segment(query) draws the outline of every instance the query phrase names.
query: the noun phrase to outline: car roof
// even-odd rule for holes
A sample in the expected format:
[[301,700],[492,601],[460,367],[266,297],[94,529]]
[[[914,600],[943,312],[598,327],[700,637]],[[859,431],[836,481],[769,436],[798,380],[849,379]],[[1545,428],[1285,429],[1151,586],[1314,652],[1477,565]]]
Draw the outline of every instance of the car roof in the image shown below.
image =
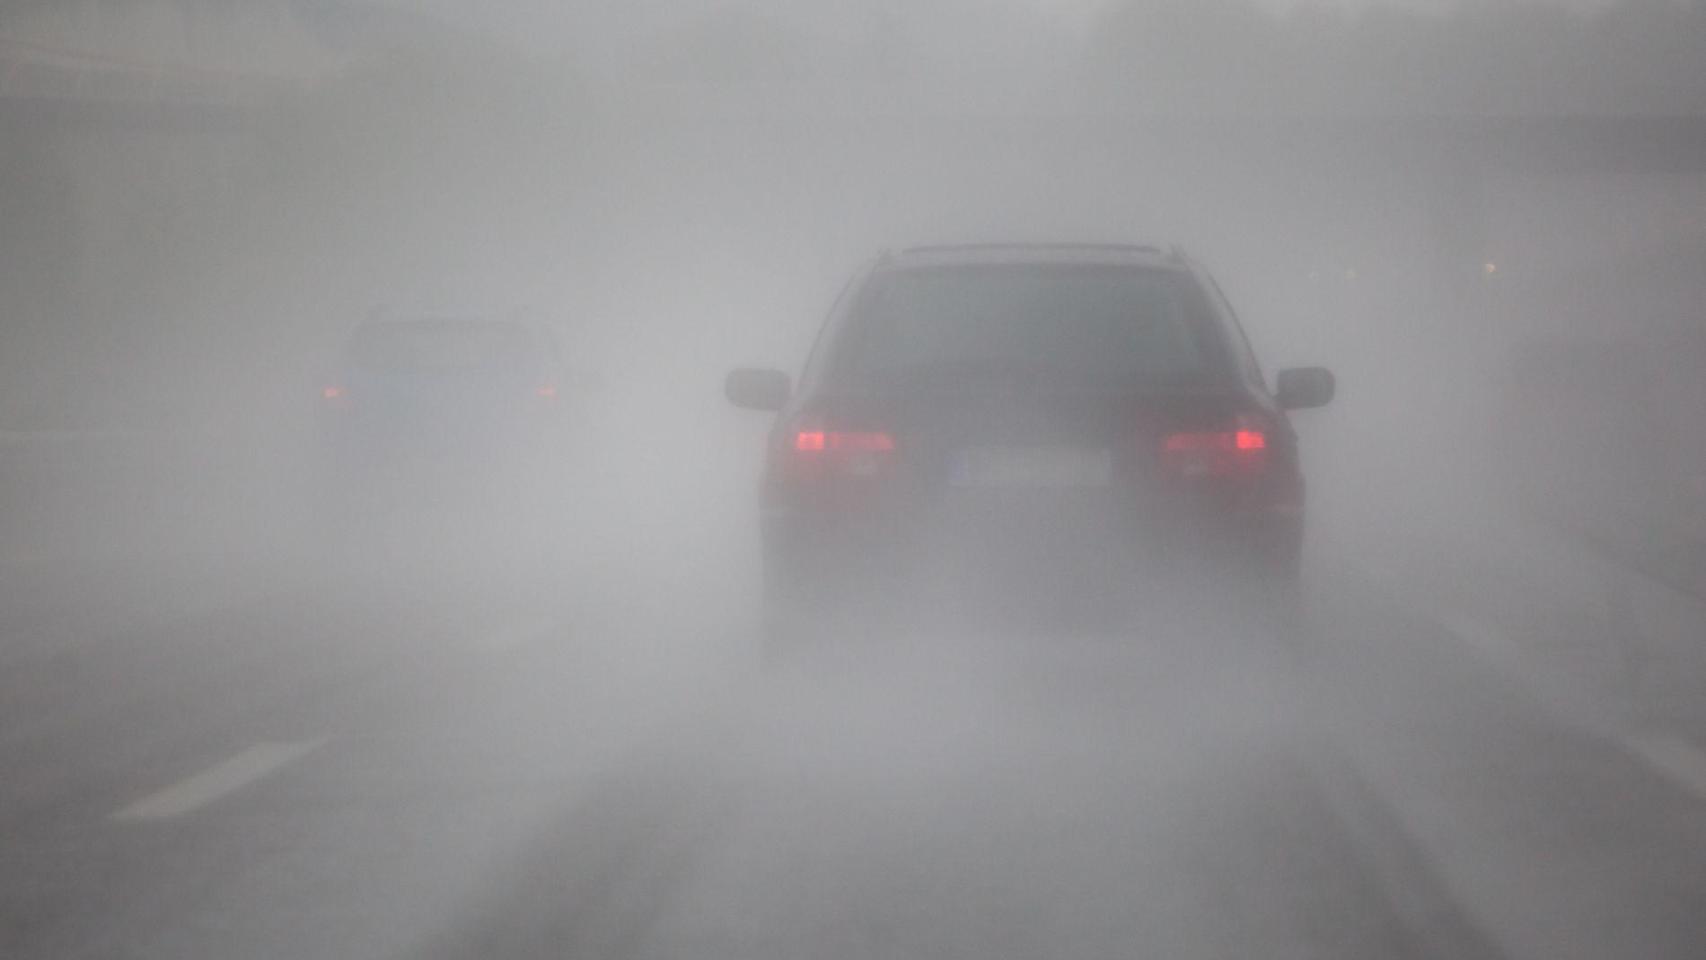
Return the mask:
[[529,325],[519,321],[473,315],[392,315],[364,320],[360,324],[360,328],[415,329],[450,329],[525,328]]
[[918,267],[964,265],[1074,264],[1140,266],[1153,269],[1188,270],[1187,260],[1177,247],[1129,244],[1074,243],[1001,243],[982,244],[918,246],[884,254],[878,261],[879,268],[904,269]]

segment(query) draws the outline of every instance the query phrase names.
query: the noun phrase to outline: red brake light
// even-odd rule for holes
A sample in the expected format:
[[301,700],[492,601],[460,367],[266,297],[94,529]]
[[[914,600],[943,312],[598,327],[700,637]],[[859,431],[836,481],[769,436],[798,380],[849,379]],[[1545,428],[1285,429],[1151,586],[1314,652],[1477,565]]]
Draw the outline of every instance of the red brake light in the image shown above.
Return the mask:
[[831,452],[850,453],[889,453],[894,451],[896,445],[891,435],[882,431],[851,432],[812,430],[801,430],[796,434],[794,448],[796,452],[809,453]]
[[1251,418],[1239,418],[1232,429],[1177,432],[1164,436],[1161,447],[1162,463],[1175,472],[1190,476],[1218,476],[1256,472],[1266,468],[1269,444],[1267,432]]
[[323,388],[321,392],[322,399],[329,401],[339,401],[345,399],[346,395],[346,391],[342,387],[334,385],[328,385]]
[[828,430],[812,423],[795,430],[786,460],[785,474],[798,481],[813,482],[831,476],[872,477],[884,473],[896,449],[895,440],[889,432],[877,430]]
[[538,398],[549,401],[555,400],[558,395],[558,387],[554,384],[547,384],[537,387],[534,393]]

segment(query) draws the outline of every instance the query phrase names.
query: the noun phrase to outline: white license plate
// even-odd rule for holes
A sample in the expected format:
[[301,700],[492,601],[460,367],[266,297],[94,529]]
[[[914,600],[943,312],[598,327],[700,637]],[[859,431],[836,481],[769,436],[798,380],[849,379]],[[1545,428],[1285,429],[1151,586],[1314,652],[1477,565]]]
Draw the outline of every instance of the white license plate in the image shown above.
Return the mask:
[[955,460],[949,482],[956,487],[1047,488],[1083,488],[1108,486],[1112,476],[1111,452],[1105,448],[1063,447],[976,447],[963,450]]

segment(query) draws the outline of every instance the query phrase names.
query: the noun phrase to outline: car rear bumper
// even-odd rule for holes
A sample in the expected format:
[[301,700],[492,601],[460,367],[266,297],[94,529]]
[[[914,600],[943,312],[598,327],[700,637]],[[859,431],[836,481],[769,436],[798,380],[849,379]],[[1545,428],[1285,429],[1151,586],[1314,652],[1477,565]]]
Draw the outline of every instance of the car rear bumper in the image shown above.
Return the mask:
[[1287,582],[1296,579],[1304,522],[1300,512],[1213,514],[1183,508],[1170,511],[1126,509],[1086,499],[1051,504],[1047,509],[1014,509],[997,501],[955,504],[950,510],[847,513],[778,509],[765,512],[763,531],[766,582],[773,592],[792,601],[818,605],[905,606],[944,588],[960,594],[1023,598],[1094,598],[1127,592],[1140,585],[1221,583],[1231,579]]

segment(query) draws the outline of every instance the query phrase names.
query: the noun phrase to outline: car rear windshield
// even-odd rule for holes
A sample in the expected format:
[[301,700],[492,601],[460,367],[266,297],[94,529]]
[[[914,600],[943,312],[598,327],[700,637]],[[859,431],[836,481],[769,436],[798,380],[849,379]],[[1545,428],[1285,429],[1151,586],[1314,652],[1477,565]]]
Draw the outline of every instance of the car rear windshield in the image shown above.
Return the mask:
[[1212,372],[1213,343],[1205,340],[1201,297],[1194,295],[1189,278],[1176,272],[1121,265],[1028,264],[1020,265],[962,265],[901,270],[875,276],[862,293],[830,373],[842,381],[888,380],[954,371],[999,377],[1043,375],[1064,383],[1144,387],[1198,381]]
[[541,350],[533,334],[524,326],[513,323],[451,320],[422,320],[418,321],[391,321],[369,324],[358,331],[351,345],[351,358],[360,366],[372,369],[403,371],[446,371],[450,370],[513,368],[537,361]]

